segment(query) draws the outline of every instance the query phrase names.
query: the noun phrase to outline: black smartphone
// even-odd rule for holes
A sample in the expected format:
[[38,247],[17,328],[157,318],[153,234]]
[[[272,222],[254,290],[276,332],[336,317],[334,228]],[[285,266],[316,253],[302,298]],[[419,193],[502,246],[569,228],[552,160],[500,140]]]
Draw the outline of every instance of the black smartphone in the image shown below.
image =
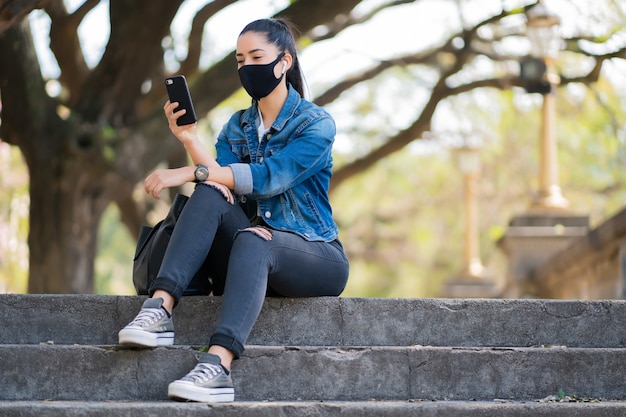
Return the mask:
[[196,123],[197,119],[195,111],[191,97],[185,77],[181,74],[176,76],[165,78],[165,83],[170,102],[178,102],[180,106],[174,111],[178,111],[182,109],[186,109],[186,114],[177,119],[177,125],[180,126]]

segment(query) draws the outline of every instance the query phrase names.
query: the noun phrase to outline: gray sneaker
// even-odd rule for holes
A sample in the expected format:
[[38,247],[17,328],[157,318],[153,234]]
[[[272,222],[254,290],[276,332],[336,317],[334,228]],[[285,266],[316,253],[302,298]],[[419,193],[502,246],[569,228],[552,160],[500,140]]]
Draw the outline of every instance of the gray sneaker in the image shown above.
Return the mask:
[[169,384],[168,391],[168,397],[177,400],[187,400],[201,402],[230,402],[234,401],[234,389],[231,377],[221,365],[221,361],[219,356],[207,353],[200,355],[199,362],[195,368],[184,377]]
[[173,345],[174,341],[174,330],[173,321],[171,317],[162,306],[163,299],[159,298],[150,298],[144,302],[140,311],[133,321],[126,326],[118,333],[120,345],[124,345],[140,347],[155,347],[160,346]]

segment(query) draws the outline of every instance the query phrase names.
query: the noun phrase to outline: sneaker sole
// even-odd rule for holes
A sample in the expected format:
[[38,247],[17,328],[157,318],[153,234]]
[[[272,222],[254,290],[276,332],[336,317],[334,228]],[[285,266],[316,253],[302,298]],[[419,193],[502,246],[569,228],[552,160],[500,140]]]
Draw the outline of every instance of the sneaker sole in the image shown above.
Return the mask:
[[187,400],[191,401],[212,403],[223,402],[234,402],[234,388],[204,388],[184,383],[173,382],[168,387],[168,398],[181,401]]
[[174,344],[174,332],[153,333],[137,329],[122,329],[118,334],[119,340],[119,344],[123,345],[139,347],[148,347],[169,346]]

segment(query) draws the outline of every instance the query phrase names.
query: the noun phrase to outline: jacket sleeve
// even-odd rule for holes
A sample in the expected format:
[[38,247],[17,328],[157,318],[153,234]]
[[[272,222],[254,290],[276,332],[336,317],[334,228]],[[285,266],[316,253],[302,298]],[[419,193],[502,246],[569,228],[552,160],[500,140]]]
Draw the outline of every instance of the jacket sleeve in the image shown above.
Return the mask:
[[[236,172],[236,184],[239,176],[244,183],[244,177],[249,176],[252,180],[252,189],[245,193],[255,198],[268,198],[283,193],[301,183],[325,168],[330,168],[332,164],[332,148],[336,131],[335,123],[331,117],[326,115],[312,120],[308,120],[305,125],[294,131],[286,144],[279,143],[275,146],[270,140],[266,153],[267,157],[260,163],[250,164],[246,168],[233,166],[233,172]],[[245,173],[249,168],[249,174]]]
[[224,167],[234,163],[246,162],[245,157],[247,154],[247,142],[243,133],[244,132],[237,128],[243,111],[238,111],[232,115],[230,119],[223,127],[218,136],[216,144],[216,160],[220,166]]

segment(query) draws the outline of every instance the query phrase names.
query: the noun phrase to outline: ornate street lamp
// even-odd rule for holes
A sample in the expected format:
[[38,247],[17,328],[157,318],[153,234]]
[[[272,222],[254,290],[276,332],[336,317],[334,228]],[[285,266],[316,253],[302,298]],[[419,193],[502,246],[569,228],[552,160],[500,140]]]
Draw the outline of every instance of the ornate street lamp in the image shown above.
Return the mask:
[[470,138],[463,141],[463,145],[453,149],[453,155],[458,168],[463,177],[464,193],[465,228],[463,266],[460,272],[447,282],[442,291],[442,296],[456,298],[489,298],[497,296],[499,289],[495,282],[488,275],[481,261],[479,253],[479,237],[477,189],[481,168],[480,147],[473,146],[473,142]]
[[560,18],[545,7],[541,1],[526,12],[527,24],[527,35],[531,43],[531,55],[540,58],[557,58],[561,48],[560,25]]
[[543,97],[539,156],[540,160],[539,189],[528,210],[513,217],[510,221],[505,235],[497,243],[508,259],[508,270],[502,293],[503,297],[514,298],[529,295],[545,297],[547,293],[536,293],[537,286],[532,277],[532,271],[549,261],[552,256],[562,250],[573,240],[585,235],[589,228],[589,215],[577,214],[567,209],[570,203],[563,197],[559,184],[559,176],[556,131],[556,88],[560,80],[554,68],[554,61],[558,56],[562,40],[559,35],[560,19],[548,10],[540,0],[535,5],[526,10],[527,26],[527,36],[532,46],[530,56],[522,60],[520,77],[523,85],[529,93],[540,93]]
[[554,69],[554,60],[558,55],[562,40],[559,33],[560,21],[559,17],[549,11],[541,1],[526,12],[527,24],[527,35],[531,43],[531,56],[522,60],[520,76],[527,91],[533,93],[537,92],[542,94],[543,98],[542,111],[542,121],[540,141],[540,161],[539,190],[532,204],[532,208],[545,209],[564,209],[569,205],[568,201],[562,196],[559,181],[559,172],[555,121],[556,117],[556,87],[559,82],[559,78]]

